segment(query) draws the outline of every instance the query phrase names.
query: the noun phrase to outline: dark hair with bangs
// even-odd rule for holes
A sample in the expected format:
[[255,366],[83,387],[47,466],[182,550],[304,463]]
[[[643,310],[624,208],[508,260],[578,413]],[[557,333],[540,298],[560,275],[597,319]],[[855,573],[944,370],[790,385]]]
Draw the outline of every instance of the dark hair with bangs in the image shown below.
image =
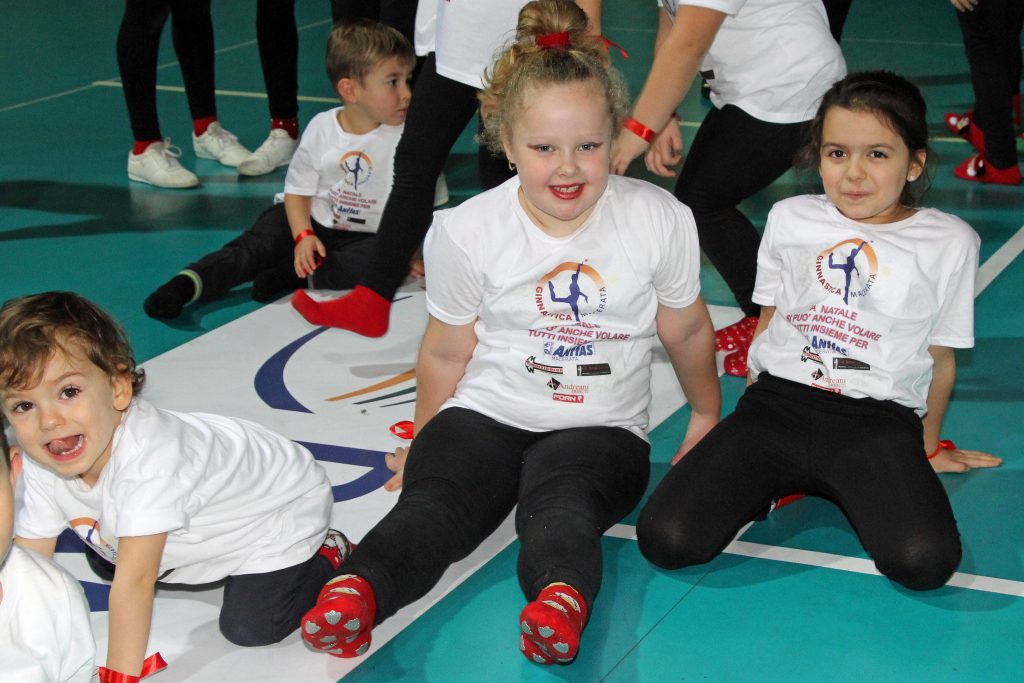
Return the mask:
[[24,388],[37,383],[46,364],[58,350],[68,353],[70,346],[77,346],[89,361],[112,377],[126,374],[131,376],[133,394],[138,394],[144,385],[145,372],[137,367],[126,333],[108,314],[88,300],[72,292],[53,291],[12,299],[6,302],[0,310],[0,390],[8,388]]
[[929,160],[932,156],[928,143],[928,132],[925,101],[919,89],[909,80],[891,71],[876,70],[851,73],[833,85],[823,96],[816,115],[810,124],[810,139],[797,156],[796,165],[807,172],[816,171],[819,165],[824,118],[830,109],[838,107],[853,111],[867,111],[874,114],[902,139],[912,155],[924,151],[926,155],[922,173],[915,181],[906,183],[899,199],[904,206],[916,206],[930,184]]

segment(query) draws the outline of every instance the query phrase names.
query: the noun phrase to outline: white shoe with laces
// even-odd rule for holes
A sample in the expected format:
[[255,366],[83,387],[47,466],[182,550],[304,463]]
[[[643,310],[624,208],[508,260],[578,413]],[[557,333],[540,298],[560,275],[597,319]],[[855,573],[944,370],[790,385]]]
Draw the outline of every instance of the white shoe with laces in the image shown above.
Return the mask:
[[238,165],[238,171],[241,175],[252,176],[257,176],[269,173],[277,168],[288,165],[298,145],[298,141],[292,138],[285,129],[274,128],[262,145]]
[[222,127],[219,123],[215,121],[209,125],[205,132],[201,136],[192,135],[195,154],[198,158],[214,160],[224,165],[235,167],[251,155],[250,151],[240,144],[237,137]]
[[129,153],[127,168],[129,180],[146,183],[159,187],[177,189],[199,186],[199,179],[195,174],[182,167],[178,160],[181,155],[181,149],[171,144],[170,138],[166,138],[161,142],[153,142],[140,154]]

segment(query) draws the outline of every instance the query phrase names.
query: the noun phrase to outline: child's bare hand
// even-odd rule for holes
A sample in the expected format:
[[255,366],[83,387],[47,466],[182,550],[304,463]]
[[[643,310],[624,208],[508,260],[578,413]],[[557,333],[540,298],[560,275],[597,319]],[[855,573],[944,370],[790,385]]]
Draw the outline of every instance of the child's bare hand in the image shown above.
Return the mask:
[[402,485],[403,472],[409,448],[405,447],[397,447],[394,453],[389,453],[385,454],[385,462],[388,469],[395,475],[387,481],[384,486],[385,490],[391,492],[398,490]]
[[305,237],[296,244],[294,252],[294,261],[295,271],[298,277],[302,278],[307,277],[313,273],[320,264],[326,255],[326,249],[320,239],[314,235],[314,236]]
[[423,260],[417,255],[410,260],[409,267],[408,276],[417,279],[423,278],[425,274],[425,265]]
[[962,449],[947,450],[943,448],[929,461],[935,471],[939,473],[948,472],[963,473],[975,468],[987,468],[996,467],[1002,464],[1003,459],[984,452]]

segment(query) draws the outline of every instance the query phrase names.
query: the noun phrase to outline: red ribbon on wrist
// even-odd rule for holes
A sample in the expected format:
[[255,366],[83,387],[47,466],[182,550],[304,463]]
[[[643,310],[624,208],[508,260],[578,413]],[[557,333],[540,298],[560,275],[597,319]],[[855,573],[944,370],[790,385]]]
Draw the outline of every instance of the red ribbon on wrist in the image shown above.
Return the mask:
[[654,130],[650,128],[630,116],[623,123],[623,127],[627,130],[635,134],[649,144],[653,143],[657,134]]
[[137,676],[126,674],[103,667],[97,667],[97,673],[100,683],[137,683],[150,675],[166,668],[167,664],[158,651],[148,658],[144,660],[140,674]]
[[930,460],[934,458],[943,450],[948,450],[952,451],[957,449],[956,445],[950,440],[940,440],[935,450],[926,456]]
[[312,229],[305,229],[295,236],[294,241],[295,245],[298,245],[303,239],[312,236],[316,235]]

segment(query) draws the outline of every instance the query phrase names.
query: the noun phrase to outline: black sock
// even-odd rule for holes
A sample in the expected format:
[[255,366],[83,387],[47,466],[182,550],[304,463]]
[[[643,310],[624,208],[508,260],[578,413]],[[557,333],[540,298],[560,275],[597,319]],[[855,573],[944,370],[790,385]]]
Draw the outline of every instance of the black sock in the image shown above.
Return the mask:
[[177,317],[181,314],[183,307],[195,297],[196,291],[195,283],[192,278],[182,274],[178,274],[147,297],[143,305],[145,312],[151,317],[158,319],[172,319]]
[[286,292],[301,288],[306,288],[307,280],[296,275],[293,264],[289,263],[280,267],[268,269],[258,273],[254,279],[250,297],[257,302],[264,303],[274,301]]

